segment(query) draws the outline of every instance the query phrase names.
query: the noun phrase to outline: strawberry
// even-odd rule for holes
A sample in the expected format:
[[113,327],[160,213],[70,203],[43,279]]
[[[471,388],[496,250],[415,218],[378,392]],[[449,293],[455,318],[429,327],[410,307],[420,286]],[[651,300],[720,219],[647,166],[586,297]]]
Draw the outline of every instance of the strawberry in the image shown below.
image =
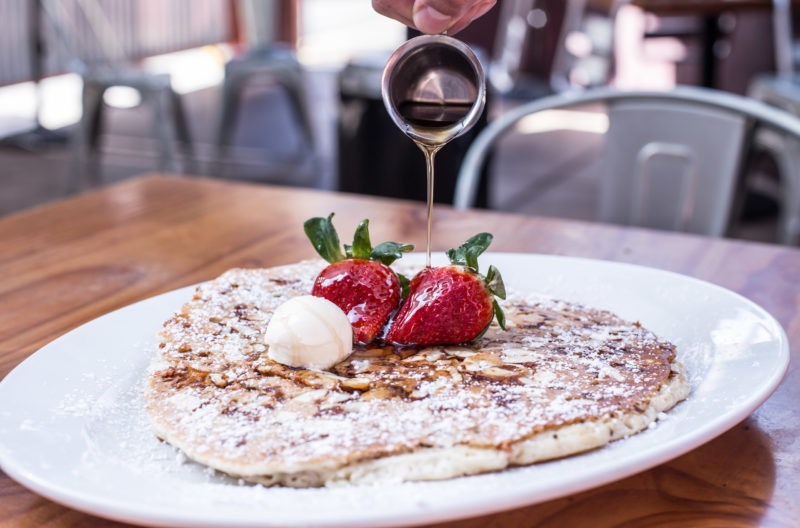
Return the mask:
[[478,256],[486,250],[492,240],[492,234],[482,233],[471,238],[458,248],[446,252],[452,265],[435,268],[425,268],[412,279],[408,296],[392,321],[386,336],[386,341],[397,344],[424,346],[438,344],[458,344],[470,342],[483,334],[496,316],[501,327],[505,330],[505,319],[502,310],[494,297],[505,298],[505,289],[500,273],[494,266],[490,266],[485,277],[478,273]]
[[347,315],[353,329],[354,341],[367,344],[376,338],[402,299],[403,286],[409,281],[394,272],[389,266],[405,252],[411,251],[414,246],[392,242],[385,242],[372,249],[368,231],[368,220],[363,220],[356,229],[352,245],[345,245],[342,253],[337,233],[331,221],[333,213],[326,218],[317,217],[306,220],[304,230],[319,254],[331,264],[324,269],[315,280],[311,294],[329,300],[341,308]]

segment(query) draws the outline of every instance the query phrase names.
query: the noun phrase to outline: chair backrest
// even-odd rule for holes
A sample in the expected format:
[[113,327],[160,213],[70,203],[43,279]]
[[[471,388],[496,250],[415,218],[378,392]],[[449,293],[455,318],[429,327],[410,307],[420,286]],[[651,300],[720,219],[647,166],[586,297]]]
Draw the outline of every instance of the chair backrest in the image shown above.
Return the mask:
[[621,99],[609,102],[608,108],[609,124],[601,167],[599,219],[606,222],[721,236],[725,233],[738,181],[737,177],[749,119],[743,115],[684,101],[639,100],[629,101]]
[[472,205],[486,156],[493,145],[523,117],[544,110],[593,103],[604,103],[608,109],[609,123],[601,165],[599,204],[599,221],[721,236],[727,232],[742,180],[742,169],[755,127],[765,125],[800,139],[800,120],[784,112],[748,98],[708,89],[680,87],[668,92],[629,91],[601,88],[566,93],[533,101],[500,116],[478,136],[465,157],[457,181],[454,205],[460,209]]

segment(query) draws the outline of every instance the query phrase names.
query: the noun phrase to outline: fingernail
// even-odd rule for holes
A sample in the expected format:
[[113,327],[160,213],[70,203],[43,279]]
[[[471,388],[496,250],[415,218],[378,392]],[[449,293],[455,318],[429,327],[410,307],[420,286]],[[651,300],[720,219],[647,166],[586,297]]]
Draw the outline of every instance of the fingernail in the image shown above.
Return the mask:
[[438,34],[448,29],[452,24],[453,18],[427,5],[414,14],[413,21],[418,30],[427,34]]

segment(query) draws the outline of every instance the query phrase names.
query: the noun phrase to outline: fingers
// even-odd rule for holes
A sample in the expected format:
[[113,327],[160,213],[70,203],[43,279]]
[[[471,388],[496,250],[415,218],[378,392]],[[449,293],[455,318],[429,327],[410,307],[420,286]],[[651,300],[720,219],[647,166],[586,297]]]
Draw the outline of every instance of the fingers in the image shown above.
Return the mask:
[[467,13],[454,23],[446,32],[451,35],[458,33],[478,18],[482,16],[492,8],[495,4],[497,0],[486,0],[479,3],[472,7]]
[[495,4],[496,0],[372,0],[373,7],[377,12],[400,21],[407,25],[427,34],[438,34],[446,31],[451,34],[456,33],[469,25],[472,21],[486,13]]
[[440,10],[441,6],[428,5],[422,1],[417,1],[414,6],[413,17],[413,22],[417,29],[423,33],[432,34],[439,34],[449,29],[457,19],[453,14],[449,14]]
[[397,20],[410,27],[414,27],[412,12],[413,8],[414,0],[372,0],[372,4],[375,11],[390,18]]

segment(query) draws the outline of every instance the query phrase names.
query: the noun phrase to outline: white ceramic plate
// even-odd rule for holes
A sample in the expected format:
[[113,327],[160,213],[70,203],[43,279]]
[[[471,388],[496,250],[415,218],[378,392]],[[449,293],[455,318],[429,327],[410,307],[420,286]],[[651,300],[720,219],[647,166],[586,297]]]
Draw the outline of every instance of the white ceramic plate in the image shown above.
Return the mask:
[[693,393],[650,429],[590,453],[528,467],[446,481],[385,486],[298,490],[247,485],[185,460],[175,449],[157,440],[149,430],[142,399],[143,376],[156,347],[155,335],[162,322],[192,295],[190,288],[170,292],[105,315],[55,340],[22,363],[0,383],[0,466],[10,476],[41,495],[71,507],[105,517],[142,524],[190,526],[385,526],[440,522],[522,506],[582,491],[642,471],[678,456],[714,438],[745,418],[776,389],[788,367],[789,347],[781,326],[759,306],[725,289],[682,275],[619,263],[537,255],[493,254],[486,257],[502,271],[508,288],[540,293],[611,310],[629,320],[640,320],[647,328],[677,344],[679,358],[689,369]]

